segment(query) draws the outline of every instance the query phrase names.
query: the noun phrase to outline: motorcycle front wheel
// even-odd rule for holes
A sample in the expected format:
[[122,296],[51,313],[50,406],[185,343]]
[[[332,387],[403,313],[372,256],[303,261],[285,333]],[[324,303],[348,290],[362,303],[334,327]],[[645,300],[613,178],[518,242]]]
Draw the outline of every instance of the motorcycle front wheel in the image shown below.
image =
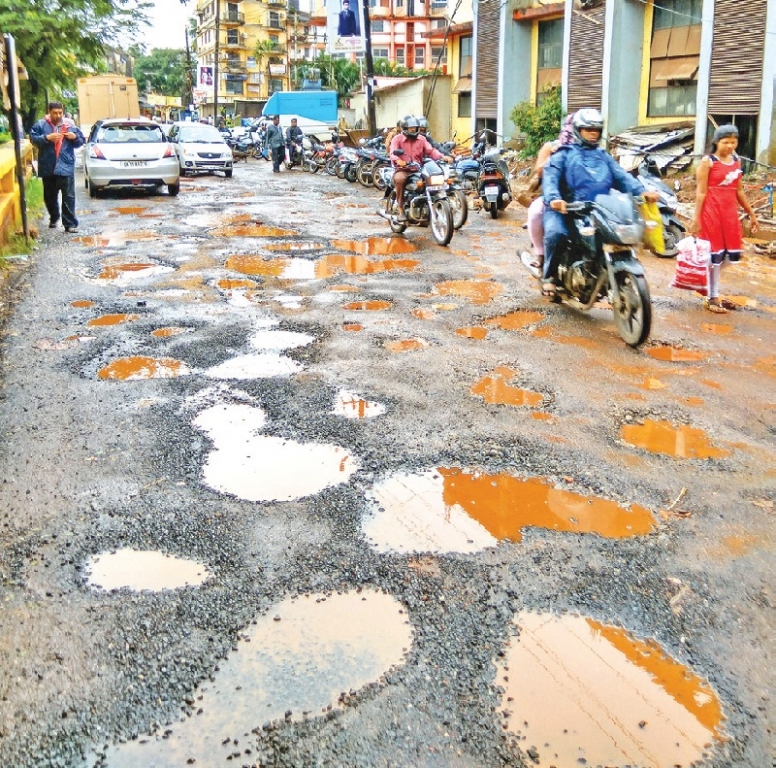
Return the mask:
[[450,205],[447,199],[441,199],[433,202],[429,213],[430,217],[430,225],[434,238],[439,245],[447,246],[451,239],[454,231],[453,224],[453,218]]
[[675,258],[678,252],[677,244],[685,235],[683,230],[677,224],[668,224],[664,229],[663,235],[664,239],[664,249],[660,252],[656,252],[655,255],[662,258]]
[[371,163],[360,163],[357,168],[357,179],[359,183],[366,187],[373,186],[371,167]]
[[455,189],[450,193],[448,198],[453,218],[453,227],[457,230],[461,228],[466,222],[468,218],[468,203],[466,195],[459,189]]
[[386,200],[385,206],[385,210],[389,217],[389,222],[391,229],[394,233],[401,234],[407,229],[407,224],[398,222],[395,217],[397,216],[399,211],[396,194],[394,189]]
[[387,185],[382,176],[376,167],[373,172],[373,181],[375,188],[379,191],[384,192]]
[[332,156],[327,159],[324,168],[325,172],[329,175],[333,176],[337,176],[337,169],[339,165],[339,161],[336,156]]
[[619,302],[613,302],[614,318],[619,334],[626,343],[633,347],[638,347],[648,338],[651,327],[651,301],[647,282],[643,276],[638,276],[626,271],[616,272],[615,276],[619,293]]
[[354,163],[349,163],[344,172],[344,178],[350,183],[355,183],[357,179],[357,171],[356,167]]

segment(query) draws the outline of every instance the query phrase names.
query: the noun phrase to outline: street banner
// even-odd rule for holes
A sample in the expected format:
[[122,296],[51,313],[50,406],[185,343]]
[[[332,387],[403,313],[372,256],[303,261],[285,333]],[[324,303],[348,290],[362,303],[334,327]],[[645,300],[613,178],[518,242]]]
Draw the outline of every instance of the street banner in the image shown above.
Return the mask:
[[327,29],[328,50],[330,54],[354,52],[362,54],[365,50],[365,44],[363,32],[362,5],[362,0],[331,0],[328,6]]
[[212,94],[214,89],[214,67],[211,65],[203,65],[201,64],[197,66],[197,77],[196,90],[208,92],[208,94]]

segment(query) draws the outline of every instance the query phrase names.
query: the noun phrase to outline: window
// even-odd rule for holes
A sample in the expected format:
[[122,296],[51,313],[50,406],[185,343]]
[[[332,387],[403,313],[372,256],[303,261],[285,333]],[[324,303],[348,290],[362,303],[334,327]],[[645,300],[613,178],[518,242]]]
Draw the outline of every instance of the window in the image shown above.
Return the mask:
[[431,29],[440,28],[444,28],[447,24],[447,20],[443,18],[431,19]]
[[376,19],[371,21],[371,32],[385,32],[385,22],[382,20]]
[[415,53],[414,62],[416,66],[421,66],[425,65],[425,48],[420,46],[415,48]]
[[278,50],[279,48],[279,36],[277,35],[271,35],[273,34],[269,35],[269,39],[272,44],[273,48],[273,50]]
[[702,20],[702,10],[703,0],[655,0],[653,29],[668,29],[676,27],[689,26],[700,24]]
[[466,93],[458,93],[458,118],[471,117],[472,111],[472,101],[471,92]]
[[562,18],[548,21],[539,22],[538,63],[538,69],[558,69],[562,68],[563,53],[563,29],[564,23]]
[[281,27],[280,21],[280,17],[279,13],[270,10],[269,15],[269,22],[268,26],[276,29]]
[[225,92],[229,94],[236,95],[243,95],[243,82],[238,80],[225,80]]
[[283,90],[283,81],[280,79],[269,79],[269,92],[272,93]]
[[372,51],[374,59],[389,59],[389,48],[373,48]]
[[472,36],[467,36],[465,37],[461,37],[459,43],[459,77],[471,77],[472,73]]
[[405,50],[403,46],[397,46],[395,50],[395,59],[396,63],[400,65],[404,65],[405,61]]
[[[432,62],[436,65],[437,61],[441,64],[446,64],[447,62],[446,51],[447,53],[446,47],[441,46],[439,47],[431,47],[431,54]],[[439,58],[441,53],[441,59]]]
[[678,82],[667,87],[651,88],[649,94],[649,103],[648,112],[649,116],[695,116],[696,112],[697,90],[697,82]]
[[239,45],[239,35],[238,30],[229,29],[227,32],[227,45]]

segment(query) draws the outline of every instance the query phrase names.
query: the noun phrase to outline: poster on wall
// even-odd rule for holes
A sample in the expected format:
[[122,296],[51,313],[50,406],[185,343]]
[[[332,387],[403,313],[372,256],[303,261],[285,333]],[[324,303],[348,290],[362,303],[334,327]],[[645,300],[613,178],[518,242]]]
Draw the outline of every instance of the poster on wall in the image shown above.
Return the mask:
[[211,65],[197,65],[197,81],[195,90],[204,91],[208,93],[212,93],[214,88],[214,67]]
[[361,0],[330,0],[328,5],[327,28],[328,49],[330,54],[351,52],[362,53],[365,49],[363,30]]

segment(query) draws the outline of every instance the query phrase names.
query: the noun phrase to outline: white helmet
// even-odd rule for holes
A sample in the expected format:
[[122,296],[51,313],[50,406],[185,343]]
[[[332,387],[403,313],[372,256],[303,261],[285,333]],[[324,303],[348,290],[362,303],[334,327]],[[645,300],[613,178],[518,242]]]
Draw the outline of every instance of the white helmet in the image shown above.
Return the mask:
[[584,108],[577,111],[574,115],[572,122],[572,132],[576,143],[589,147],[598,147],[598,139],[594,141],[589,141],[581,136],[580,131],[584,129],[596,130],[602,133],[604,125],[604,119],[601,113],[596,109],[588,108]]

